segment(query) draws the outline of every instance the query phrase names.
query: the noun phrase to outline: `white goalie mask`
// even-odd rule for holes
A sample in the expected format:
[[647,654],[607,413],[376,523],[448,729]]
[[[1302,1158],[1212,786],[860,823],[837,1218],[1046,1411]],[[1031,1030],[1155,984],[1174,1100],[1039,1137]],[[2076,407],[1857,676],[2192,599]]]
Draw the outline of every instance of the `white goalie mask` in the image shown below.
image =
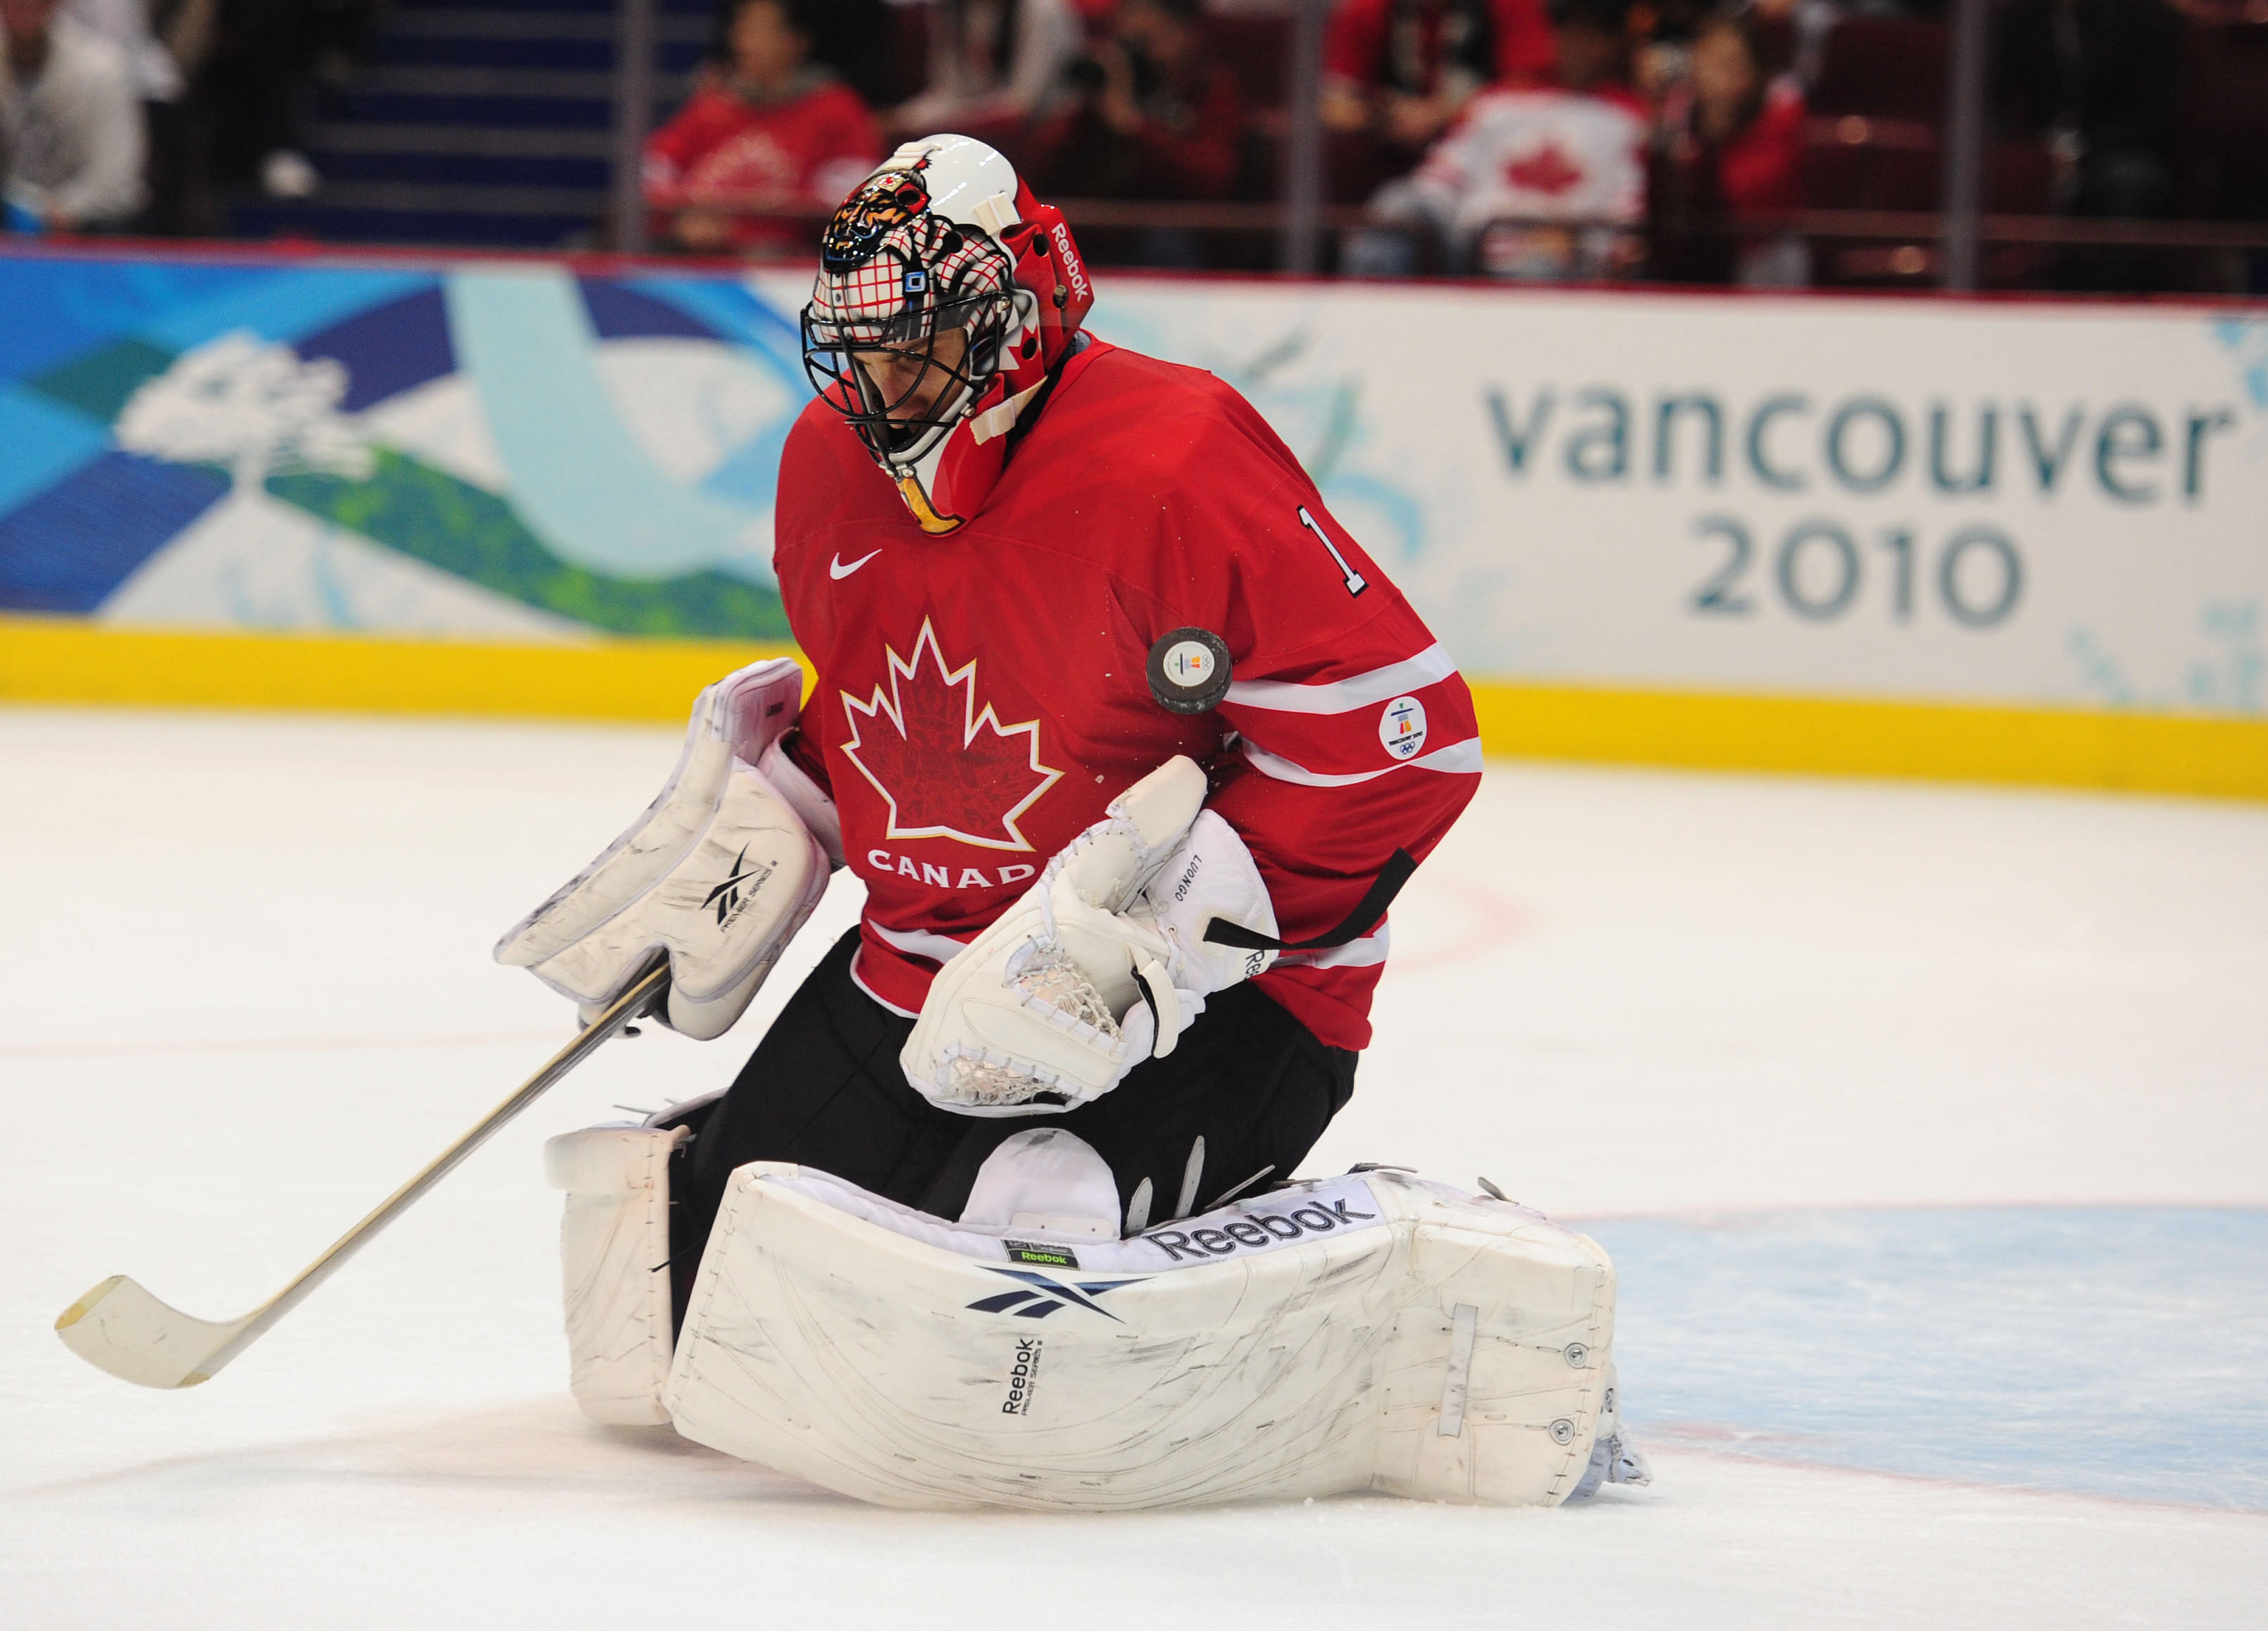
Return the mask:
[[[1071,346],[1093,297],[1085,269],[1060,214],[1035,200],[999,152],[968,137],[945,135],[904,144],[853,192],[823,234],[821,268],[801,321],[806,367],[822,400],[846,417],[926,532],[950,533],[979,510],[1004,465],[1008,433]],[[884,351],[903,359],[886,375],[871,364]]]

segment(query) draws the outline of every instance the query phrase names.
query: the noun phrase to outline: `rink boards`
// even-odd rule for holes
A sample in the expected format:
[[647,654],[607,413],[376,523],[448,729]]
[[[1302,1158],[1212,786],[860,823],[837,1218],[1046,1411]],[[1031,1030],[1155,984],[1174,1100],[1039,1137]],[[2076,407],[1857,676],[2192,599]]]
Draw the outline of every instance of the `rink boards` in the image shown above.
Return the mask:
[[[1308,467],[1330,511],[1417,604],[1480,691],[1484,741],[1500,753],[2268,793],[2268,320],[2252,308],[1782,298],[1120,277],[1106,280],[1093,325],[1103,337],[1211,370],[1244,391]],[[707,678],[787,636],[768,561],[778,447],[808,396],[794,325],[803,276],[606,262],[98,256],[11,252],[0,263],[0,695],[664,718]]]

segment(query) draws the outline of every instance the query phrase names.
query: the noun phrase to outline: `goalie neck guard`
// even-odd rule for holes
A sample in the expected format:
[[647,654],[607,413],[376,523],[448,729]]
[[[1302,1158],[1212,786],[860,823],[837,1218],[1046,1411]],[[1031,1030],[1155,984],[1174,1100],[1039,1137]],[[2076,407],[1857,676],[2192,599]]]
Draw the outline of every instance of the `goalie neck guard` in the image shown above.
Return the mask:
[[[1060,212],[1037,201],[999,152],[967,136],[943,135],[903,144],[843,202],[822,237],[821,268],[801,321],[806,366],[822,400],[847,418],[925,532],[951,533],[981,510],[1005,463],[1008,433],[1036,399],[1050,371],[1071,353],[1094,296],[1085,267]],[[887,350],[895,359],[860,359]]]

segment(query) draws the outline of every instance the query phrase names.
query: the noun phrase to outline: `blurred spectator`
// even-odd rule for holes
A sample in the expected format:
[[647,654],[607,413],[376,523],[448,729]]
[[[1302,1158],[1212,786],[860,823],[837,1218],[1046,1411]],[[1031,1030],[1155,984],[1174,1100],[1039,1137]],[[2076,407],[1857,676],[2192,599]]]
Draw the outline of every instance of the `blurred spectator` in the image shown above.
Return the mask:
[[[1643,240],[1635,231],[1645,212],[1647,115],[1626,81],[1624,24],[1628,0],[1557,0],[1553,8],[1557,84],[1551,89],[1490,89],[1476,97],[1414,175],[1381,189],[1371,208],[1381,221],[1431,229],[1452,270],[1528,279],[1599,278],[1625,274],[1644,256]],[[1372,231],[1349,245],[1346,270],[1375,275],[1414,271],[1417,259],[1403,235]]]
[[393,0],[299,0],[307,8],[311,77],[328,86],[346,85],[356,69],[369,62],[374,57],[385,14],[393,9]]
[[[831,70],[873,108],[885,106],[905,95],[905,88],[896,83],[895,17],[903,7],[888,0],[808,0],[799,9],[809,39],[808,61]],[[729,36],[737,0],[719,0],[711,51],[713,66],[721,70],[731,59]]]
[[[2002,17],[1998,60],[2002,106],[2015,135],[2044,136],[2056,161],[2055,203],[2063,211],[2097,217],[2148,217],[2170,212],[2178,129],[2182,53],[2182,19],[2161,0],[2017,0]],[[2098,250],[2067,255],[2061,280],[2074,286],[2136,290],[2146,286],[2148,258],[2131,250]]]
[[647,144],[643,177],[647,201],[660,212],[656,232],[686,248],[704,253],[792,253],[806,248],[814,234],[792,224],[735,215],[732,207],[828,209],[838,202],[885,155],[879,126],[865,101],[829,70],[809,60],[814,34],[808,0],[737,0],[728,31],[729,61]]
[[1509,87],[1548,83],[1556,72],[1556,45],[1541,0],[1344,0],[1331,15],[1327,33],[1322,112],[1326,127],[1340,132],[1365,132],[1414,157],[1451,124],[1474,95],[1491,82]]
[[145,101],[177,101],[185,87],[180,69],[166,48],[153,36],[145,0],[63,0],[55,14],[92,34],[107,39],[127,57],[139,97]]
[[153,36],[145,0],[64,0],[57,14],[118,47],[129,63],[141,105],[146,137],[145,205],[138,229],[175,233],[185,230],[187,177],[183,162],[187,143],[183,103],[186,84],[182,70],[170,51]]
[[310,196],[321,180],[305,153],[311,99],[315,40],[313,13],[306,0],[217,0],[213,14],[211,54],[196,83],[195,98],[210,123],[212,166],[217,181],[254,181],[272,197],[291,199]]
[[0,0],[0,143],[7,152],[6,195],[11,218],[48,230],[69,231],[122,226],[142,204],[145,139],[131,63],[116,45],[57,15],[57,0]]
[[1698,24],[1686,53],[1684,74],[1661,87],[1649,185],[1650,269],[1657,278],[1680,282],[1737,283],[1756,286],[1800,286],[1808,282],[1808,253],[1800,237],[1738,235],[1741,217],[1798,208],[1806,114],[1801,88],[1790,76],[1767,81],[1754,26],[1747,14],[1712,13]]
[[2017,0],[2003,15],[1997,57],[2004,106],[2017,134],[2046,136],[2059,162],[2058,203],[2085,215],[2146,216],[2161,212],[2171,195],[2171,162],[2176,133],[2181,46],[2179,18],[2160,0]]
[[[1046,195],[1150,200],[1212,199],[1227,195],[1237,177],[1243,128],[1243,108],[1235,79],[1205,48],[1197,0],[1118,0],[1108,33],[1069,75],[1079,103],[1052,121],[1040,136],[1035,187]],[[1126,257],[1147,264],[1195,266],[1204,261],[1197,235],[1174,229],[1151,229]]]
[[886,116],[894,135],[912,137],[947,130],[999,143],[996,136],[1010,142],[1028,122],[1042,116],[1066,68],[1079,55],[1084,40],[1084,25],[1067,0],[932,0],[928,6],[928,84]]
[[1742,12],[1755,23],[1788,27],[1793,33],[1791,71],[1806,88],[1815,85],[1823,60],[1826,40],[1844,17],[1856,14],[1892,15],[1907,11],[1927,11],[1930,8],[1902,6],[1892,0],[1753,0]]

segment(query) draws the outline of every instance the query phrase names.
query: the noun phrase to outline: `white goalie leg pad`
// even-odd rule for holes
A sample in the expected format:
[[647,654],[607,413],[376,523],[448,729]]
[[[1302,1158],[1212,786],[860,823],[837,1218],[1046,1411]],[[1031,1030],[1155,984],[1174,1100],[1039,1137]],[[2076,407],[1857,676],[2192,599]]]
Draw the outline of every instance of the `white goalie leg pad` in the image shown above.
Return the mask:
[[1027,892],[939,972],[900,1057],[909,1082],[933,1104],[970,1115],[1023,1115],[1054,1112],[1089,1101],[1113,1088],[1137,1062],[1170,1048],[1182,1026],[1169,967],[1173,947],[1152,928],[1119,915],[1189,829],[1206,795],[1205,774],[1189,759],[1176,756],[1111,802],[1107,816],[1066,845]]
[[704,690],[696,702],[683,753],[665,789],[636,824],[497,944],[497,961],[526,968],[578,1003],[586,1020],[615,999],[661,954],[668,958],[672,976],[664,1019],[674,1028],[703,1040],[720,1035],[740,1018],[787,943],[823,894],[829,870],[825,849],[754,765],[796,721],[802,675],[792,660],[777,659],[744,669]]
[[1586,1471],[1606,1387],[1613,1332],[1614,1269],[1596,1244],[1525,1209],[1385,1171],[1294,1185],[1125,1240],[939,1221],[805,1168],[759,1162],[735,1172],[709,1243],[664,1399],[681,1435],[879,1504],[1119,1510],[1374,1489],[1421,1498],[1492,1504],[1557,1504]]
[[553,1137],[543,1149],[547,1181],[567,1193],[562,1233],[563,1278],[572,1393],[585,1417],[599,1422],[621,1425],[661,1425],[671,1420],[660,1400],[673,1360],[667,1172],[672,1150],[689,1135],[682,1125],[665,1130],[626,1125],[599,1127]]

